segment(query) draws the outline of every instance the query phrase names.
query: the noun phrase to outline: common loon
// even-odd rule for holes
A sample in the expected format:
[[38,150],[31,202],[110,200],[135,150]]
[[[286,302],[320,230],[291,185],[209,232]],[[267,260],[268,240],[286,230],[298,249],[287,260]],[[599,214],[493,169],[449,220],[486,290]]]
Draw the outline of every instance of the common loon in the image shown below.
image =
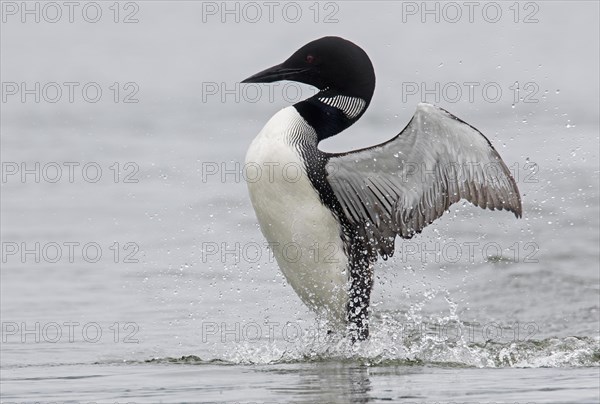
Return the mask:
[[343,131],[361,118],[370,103],[375,88],[375,75],[371,61],[362,48],[340,37],[322,37],[303,46],[284,62],[247,78],[241,83],[268,83],[283,80],[290,80],[314,86],[319,90],[314,96],[278,111],[267,123],[250,145],[246,157],[246,164],[267,168],[260,177],[247,182],[251,201],[263,234],[267,239],[279,266],[288,282],[307,306],[349,334],[353,341],[369,338],[368,317],[370,296],[373,284],[373,266],[379,257],[386,259],[393,255],[396,236],[409,239],[438,218],[454,203],[464,199],[481,208],[507,210],[521,218],[521,200],[517,186],[508,169],[488,139],[478,130],[441,108],[421,102],[409,123],[397,136],[381,144],[345,153],[325,153],[318,148],[319,142]]

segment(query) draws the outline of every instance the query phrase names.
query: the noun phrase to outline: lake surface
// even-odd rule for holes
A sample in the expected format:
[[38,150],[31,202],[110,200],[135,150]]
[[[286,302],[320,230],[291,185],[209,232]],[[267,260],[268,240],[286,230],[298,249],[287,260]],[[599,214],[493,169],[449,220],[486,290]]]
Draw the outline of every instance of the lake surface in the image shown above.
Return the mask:
[[[471,11],[462,3],[407,2],[251,3],[137,1],[126,3],[78,3],[72,8],[29,2],[31,14],[23,13],[21,2],[2,2],[1,49],[2,102],[1,119],[1,332],[1,403],[366,402],[434,403],[596,403],[600,401],[599,146],[599,30],[597,2],[477,3]],[[281,61],[306,42],[325,35],[340,35],[361,45],[373,59],[378,81],[372,104],[362,120],[343,134],[323,143],[324,151],[342,151],[378,143],[400,132],[421,100],[438,104],[484,132],[512,170],[523,197],[523,219],[506,212],[485,211],[461,202],[414,239],[398,241],[395,257],[377,265],[372,310],[372,336],[358,345],[330,335],[285,282],[261,235],[246,191],[244,154],[253,137],[276,111],[314,93],[313,89],[295,84],[242,87],[238,81]]]

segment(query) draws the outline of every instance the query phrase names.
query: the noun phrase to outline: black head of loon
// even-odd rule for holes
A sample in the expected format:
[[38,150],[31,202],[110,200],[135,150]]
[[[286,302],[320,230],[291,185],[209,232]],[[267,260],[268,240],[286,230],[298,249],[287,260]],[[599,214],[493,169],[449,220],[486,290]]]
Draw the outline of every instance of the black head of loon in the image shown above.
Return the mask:
[[342,131],[358,120],[366,110],[371,100],[375,86],[375,76],[373,66],[365,51],[353,43],[340,37],[328,36],[313,41],[303,46],[282,63],[262,71],[246,79],[241,83],[268,83],[283,80],[295,81],[314,86],[320,90],[316,95],[294,105],[298,111],[316,131],[320,141]]

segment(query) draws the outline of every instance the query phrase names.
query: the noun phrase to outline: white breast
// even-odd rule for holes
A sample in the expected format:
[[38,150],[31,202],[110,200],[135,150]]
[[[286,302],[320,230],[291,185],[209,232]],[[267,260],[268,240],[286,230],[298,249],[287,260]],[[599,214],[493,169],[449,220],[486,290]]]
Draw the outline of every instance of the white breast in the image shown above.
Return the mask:
[[340,236],[342,228],[329,209],[322,204],[307,175],[298,150],[290,142],[290,136],[315,136],[314,131],[297,112],[293,106],[280,111],[272,117],[251,144],[246,156],[247,181],[251,200],[263,234],[271,245],[274,255],[281,270],[289,283],[305,304],[318,313],[336,322],[345,322],[349,283],[348,262]]

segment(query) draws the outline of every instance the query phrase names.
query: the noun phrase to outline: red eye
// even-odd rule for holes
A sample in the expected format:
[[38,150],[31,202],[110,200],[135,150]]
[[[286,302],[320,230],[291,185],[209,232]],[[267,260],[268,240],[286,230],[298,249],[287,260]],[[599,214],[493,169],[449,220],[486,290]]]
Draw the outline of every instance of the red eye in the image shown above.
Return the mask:
[[307,63],[311,64],[315,61],[315,57],[313,55],[309,54],[310,55],[307,55],[305,60],[306,60]]

